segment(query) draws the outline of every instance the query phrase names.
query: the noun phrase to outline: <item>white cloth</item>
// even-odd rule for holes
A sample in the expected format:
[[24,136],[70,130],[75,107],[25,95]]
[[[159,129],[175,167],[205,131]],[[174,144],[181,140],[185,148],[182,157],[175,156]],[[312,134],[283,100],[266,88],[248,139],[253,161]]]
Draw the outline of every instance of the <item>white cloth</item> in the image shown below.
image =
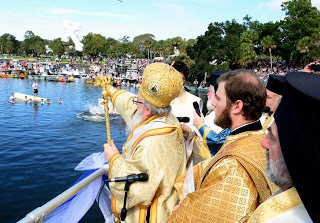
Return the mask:
[[[114,217],[111,211],[111,193],[105,185],[104,186],[100,193],[99,193],[103,183],[104,183],[101,176],[94,181],[75,195],[75,196],[64,203],[58,207],[43,219],[45,223],[78,223],[91,207],[96,199],[98,203],[98,195],[99,197],[99,206],[102,213],[105,219],[105,222],[113,222]],[[106,165],[105,168],[108,169],[110,164],[104,164],[107,162],[105,158],[103,153],[93,153],[80,162],[75,169],[76,170],[84,171],[85,170],[94,170]]]

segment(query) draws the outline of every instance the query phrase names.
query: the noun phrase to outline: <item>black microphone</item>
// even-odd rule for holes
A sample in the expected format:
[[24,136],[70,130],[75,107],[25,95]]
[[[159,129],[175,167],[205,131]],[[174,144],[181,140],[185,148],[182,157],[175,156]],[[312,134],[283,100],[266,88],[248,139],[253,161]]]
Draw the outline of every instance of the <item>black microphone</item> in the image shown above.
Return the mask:
[[200,111],[199,104],[195,101],[194,103],[193,101],[193,106],[195,110],[199,117],[200,116],[201,118],[201,112]]
[[270,107],[266,106],[265,107],[263,112],[265,113],[269,113],[270,111]]
[[128,182],[130,183],[138,181],[143,182],[148,181],[148,174],[146,173],[142,173],[138,174],[132,174],[127,176],[121,177],[112,178],[107,180],[109,182]]
[[188,117],[177,117],[178,121],[181,122],[188,123],[190,120],[190,118]]

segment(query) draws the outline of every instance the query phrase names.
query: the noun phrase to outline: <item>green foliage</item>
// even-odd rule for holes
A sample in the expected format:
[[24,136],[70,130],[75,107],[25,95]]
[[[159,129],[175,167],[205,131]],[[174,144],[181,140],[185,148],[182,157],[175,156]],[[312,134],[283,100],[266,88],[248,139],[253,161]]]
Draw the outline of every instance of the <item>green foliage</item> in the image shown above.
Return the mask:
[[282,40],[283,38],[283,44],[287,47],[287,51],[283,53],[283,57],[288,60],[292,57],[299,59],[299,50],[297,46],[299,40],[303,39],[305,37],[311,37],[315,33],[319,32],[320,26],[320,13],[318,9],[311,4],[311,0],[294,0],[288,1],[283,3],[282,8],[286,15],[286,18],[282,21],[280,26],[282,30],[281,35]]
[[59,57],[64,54],[64,44],[62,40],[60,39],[62,38],[58,38],[56,39],[55,39],[49,43],[49,46],[52,50],[54,55],[58,55]]
[[8,33],[6,33],[1,36],[0,37],[0,51],[2,54],[5,53],[9,54],[17,51],[18,48],[20,44],[19,43],[16,39],[16,37]]
[[[118,40],[111,38],[107,38],[99,34],[90,33],[83,37],[82,42],[84,46],[83,54],[92,57],[102,56],[111,57],[115,57],[132,56],[140,58],[168,57],[174,54],[174,47],[178,48],[180,53],[180,58],[190,65],[193,75],[198,77],[200,81],[202,76],[205,72],[210,73],[212,69],[219,70],[226,70],[244,67],[250,67],[256,59],[266,60],[268,50],[271,67],[273,58],[297,62],[314,60],[320,58],[320,13],[318,9],[312,6],[311,0],[293,0],[282,3],[282,9],[286,15],[284,19],[276,22],[261,23],[253,19],[248,15],[244,16],[242,24],[235,20],[210,23],[205,33],[199,36],[195,39],[186,40],[178,36],[164,40],[155,40],[155,36],[151,33],[147,33],[136,36],[131,42],[129,36],[125,36]],[[23,41],[17,41],[15,37],[7,33],[0,36],[0,53],[38,54],[45,53],[45,47],[46,43],[53,50],[53,54],[61,56],[65,52],[69,55],[80,55],[75,51],[73,41],[62,42],[60,38],[51,41],[45,40],[29,30],[25,32]]]
[[240,46],[240,54],[239,63],[244,67],[248,67],[248,65],[252,64],[255,60],[257,55],[253,48],[252,44],[250,43],[243,42]]

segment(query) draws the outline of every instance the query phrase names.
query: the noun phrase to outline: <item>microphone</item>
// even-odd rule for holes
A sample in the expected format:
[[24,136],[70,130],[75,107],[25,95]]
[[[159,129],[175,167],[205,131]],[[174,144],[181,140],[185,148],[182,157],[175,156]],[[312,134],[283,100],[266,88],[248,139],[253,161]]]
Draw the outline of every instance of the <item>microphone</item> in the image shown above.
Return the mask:
[[265,113],[269,113],[270,111],[270,107],[266,106],[265,107],[263,112]]
[[109,182],[128,182],[130,183],[138,181],[143,182],[148,181],[148,174],[146,173],[141,173],[139,174],[133,174],[126,176],[122,177],[118,177],[109,179],[106,180]]
[[201,118],[201,112],[200,111],[199,104],[195,101],[194,103],[193,101],[193,106],[195,110],[199,117],[200,116]]
[[178,121],[181,122],[188,123],[190,120],[190,118],[188,117],[177,117]]

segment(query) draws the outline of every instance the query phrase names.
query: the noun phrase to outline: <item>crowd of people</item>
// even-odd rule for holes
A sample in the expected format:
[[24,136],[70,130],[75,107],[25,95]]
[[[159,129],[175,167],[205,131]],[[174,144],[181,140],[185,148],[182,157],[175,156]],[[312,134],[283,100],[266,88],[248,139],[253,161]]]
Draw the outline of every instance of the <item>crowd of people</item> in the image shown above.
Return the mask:
[[126,123],[131,132],[123,146],[121,155],[113,142],[104,144],[104,154],[109,163],[109,178],[127,176],[132,174],[147,173],[149,179],[145,182],[136,182],[131,184],[126,205],[127,214],[123,215],[124,193],[124,183],[110,183],[111,199],[111,208],[117,222],[124,220],[128,222],[318,222],[320,218],[317,202],[320,196],[316,192],[317,186],[311,179],[316,176],[319,160],[319,144],[316,139],[316,131],[319,121],[318,113],[320,108],[320,76],[310,69],[309,64],[303,72],[293,72],[283,75],[270,74],[266,86],[258,75],[252,71],[243,69],[226,72],[213,72],[211,76],[207,107],[209,111],[205,117],[201,112],[203,105],[202,100],[186,91],[184,87],[184,83],[189,74],[188,66],[179,60],[170,65],[163,63],[153,63],[147,66],[143,73],[143,80],[137,95],[108,85],[106,92],[111,101]]

